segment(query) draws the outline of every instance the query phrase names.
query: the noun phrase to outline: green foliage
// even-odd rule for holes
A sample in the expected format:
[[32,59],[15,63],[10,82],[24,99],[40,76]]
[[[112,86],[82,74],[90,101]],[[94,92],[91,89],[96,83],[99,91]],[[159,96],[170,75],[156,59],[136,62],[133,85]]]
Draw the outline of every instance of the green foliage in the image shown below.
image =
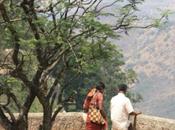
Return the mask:
[[141,102],[143,99],[143,97],[138,93],[127,93],[127,97],[130,98],[133,103]]
[[[124,1],[116,1],[116,5],[119,2],[123,2],[122,7],[117,9],[119,11],[112,12],[105,10],[110,5],[107,5],[102,8],[103,5],[97,1],[91,1],[87,2],[83,1],[78,1],[62,0],[57,3],[52,2],[48,5],[44,5],[43,9],[40,4],[34,1],[22,2],[17,0],[15,1],[8,0],[3,3],[5,9],[1,8],[0,11],[2,15],[1,19],[3,22],[0,29],[2,33],[0,36],[2,45],[0,49],[11,48],[11,53],[9,56],[9,62],[3,55],[4,63],[2,60],[0,64],[11,72],[7,76],[1,77],[7,87],[7,92],[12,92],[18,100],[22,110],[17,110],[14,102],[9,105],[12,109],[12,111],[19,112],[23,117],[27,115],[29,108],[31,112],[44,111],[44,122],[43,126],[47,127],[50,125],[48,119],[52,118],[54,114],[49,114],[55,111],[55,115],[59,110],[59,106],[65,107],[68,111],[71,109],[81,110],[82,103],[86,92],[89,87],[95,84],[99,81],[103,81],[106,85],[106,103],[105,107],[109,109],[109,100],[116,92],[116,86],[120,83],[133,83],[136,79],[136,75],[133,70],[126,70],[122,68],[124,61],[122,52],[117,45],[111,42],[111,40],[119,37],[123,31],[127,31],[134,22],[138,20],[134,13],[137,9],[135,4],[139,4],[142,0],[132,1],[132,0],[127,3]],[[113,17],[114,21],[115,22],[107,23],[101,20],[105,13],[106,17]],[[73,101],[73,105],[69,103]],[[45,9],[44,6],[49,6]]]
[[168,20],[168,16],[173,13],[169,10],[163,10],[165,11],[158,10],[161,11],[160,17],[161,16],[160,18],[157,18],[153,20],[153,27],[160,28],[164,26],[167,22]]
[[[116,87],[118,84],[123,83],[131,84],[131,83],[135,82],[136,78],[136,73],[132,70],[131,69],[127,70],[122,70],[120,66],[124,65],[123,58],[123,56],[121,52],[117,47],[116,45],[110,44],[110,42],[105,43],[109,46],[105,46],[99,47],[98,41],[96,45],[95,42],[92,47],[90,46],[82,46],[80,53],[84,59],[83,60],[82,69],[82,73],[79,78],[73,81],[69,88],[65,90],[65,95],[69,95],[68,93],[73,92],[71,91],[76,90],[77,95],[75,99],[76,105],[76,111],[82,110],[82,105],[83,101],[88,89],[99,81],[103,81],[106,85],[105,98],[105,107],[109,114],[109,102],[112,96],[116,95],[117,90]],[[71,76],[70,75],[75,72],[70,72],[68,73],[69,77],[65,78],[65,83]],[[104,45],[100,41],[100,45]],[[68,108],[67,111],[71,111]],[[104,47],[103,49],[101,48]]]
[[[5,94],[5,95],[10,93],[14,93],[12,94],[16,95],[17,100],[21,103],[22,103],[24,98],[26,97],[27,91],[25,87],[23,87],[22,83],[18,80],[14,78],[10,77],[7,76],[7,77],[0,76],[0,82],[3,86],[2,88],[1,86],[0,92],[0,96],[1,94]],[[13,102],[10,102],[9,107],[10,108],[12,112],[17,112],[18,110]]]
[[43,112],[43,111],[42,107],[37,98],[36,98],[32,104],[30,111],[31,112],[37,112],[35,113]]

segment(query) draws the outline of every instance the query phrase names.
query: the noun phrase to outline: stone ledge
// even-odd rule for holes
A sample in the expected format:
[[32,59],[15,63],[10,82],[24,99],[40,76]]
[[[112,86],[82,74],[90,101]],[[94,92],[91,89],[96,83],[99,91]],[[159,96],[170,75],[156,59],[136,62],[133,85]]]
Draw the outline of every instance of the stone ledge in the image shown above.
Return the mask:
[[136,126],[137,130],[175,130],[175,120],[171,119],[164,118],[151,116],[145,115],[139,115],[137,118],[136,122]]
[[[52,130],[85,130],[85,126],[86,114],[81,112],[70,112],[66,113],[59,113],[56,119]],[[138,115],[136,121],[136,130],[175,130],[175,120],[163,118],[151,116],[145,115]],[[43,113],[30,113],[29,116],[29,130],[37,130],[38,127],[41,122],[42,114]],[[0,130],[5,130],[1,128],[0,126]]]

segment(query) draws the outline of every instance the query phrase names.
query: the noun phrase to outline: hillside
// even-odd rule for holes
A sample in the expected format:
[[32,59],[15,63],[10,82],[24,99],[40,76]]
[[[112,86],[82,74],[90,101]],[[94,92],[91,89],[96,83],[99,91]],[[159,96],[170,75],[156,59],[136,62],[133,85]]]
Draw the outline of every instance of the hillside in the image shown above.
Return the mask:
[[175,25],[173,22],[169,22],[167,25],[159,29],[135,30],[131,31],[129,36],[126,36],[119,41],[119,45],[123,48],[124,53],[127,67],[132,68],[137,72],[139,81],[135,84],[135,88],[131,91],[135,91],[139,93],[143,96],[143,102],[136,104],[136,108],[144,112],[142,113],[171,118],[175,118],[175,112],[174,114],[175,106],[175,68],[174,70],[175,64],[175,38],[174,40],[175,34]]

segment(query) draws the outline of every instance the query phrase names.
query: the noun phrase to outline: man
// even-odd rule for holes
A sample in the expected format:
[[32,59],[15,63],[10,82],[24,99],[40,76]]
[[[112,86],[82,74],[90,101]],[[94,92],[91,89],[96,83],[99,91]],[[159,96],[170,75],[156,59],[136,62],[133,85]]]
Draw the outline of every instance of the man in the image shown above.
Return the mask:
[[141,113],[139,112],[135,112],[131,103],[130,99],[125,96],[125,95],[127,91],[127,87],[128,89],[127,85],[123,84],[120,84],[118,87],[119,90],[118,95],[117,95],[113,97],[112,98],[110,103],[111,115],[112,126],[112,130],[128,130],[128,128],[130,124],[129,120],[128,119],[129,115],[137,115]]

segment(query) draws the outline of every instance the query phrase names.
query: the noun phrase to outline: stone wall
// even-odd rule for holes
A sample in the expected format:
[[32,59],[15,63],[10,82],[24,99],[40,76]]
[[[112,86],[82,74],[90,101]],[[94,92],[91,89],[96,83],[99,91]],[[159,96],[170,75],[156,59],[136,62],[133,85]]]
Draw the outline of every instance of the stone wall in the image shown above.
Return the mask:
[[175,130],[175,120],[163,118],[151,116],[145,115],[139,115],[136,120],[136,127],[137,129],[135,130]]
[[[60,113],[56,119],[54,126],[52,130],[85,130],[85,124],[86,114],[82,113],[70,112],[72,113]],[[139,115],[136,119],[136,130],[175,130],[175,120],[168,119],[156,117],[144,115]],[[37,130],[38,127],[41,121],[42,114],[38,113],[32,113],[34,114],[29,114],[29,130]],[[0,130],[5,130],[1,128],[0,128]]]
[[[72,113],[62,113],[58,114],[58,115],[53,126],[53,129],[51,130],[85,130],[85,126],[86,114],[82,113],[70,112]],[[29,116],[29,130],[38,130],[39,124],[40,126],[42,114],[40,113],[30,113]],[[0,130],[5,130],[1,127],[0,125]]]

